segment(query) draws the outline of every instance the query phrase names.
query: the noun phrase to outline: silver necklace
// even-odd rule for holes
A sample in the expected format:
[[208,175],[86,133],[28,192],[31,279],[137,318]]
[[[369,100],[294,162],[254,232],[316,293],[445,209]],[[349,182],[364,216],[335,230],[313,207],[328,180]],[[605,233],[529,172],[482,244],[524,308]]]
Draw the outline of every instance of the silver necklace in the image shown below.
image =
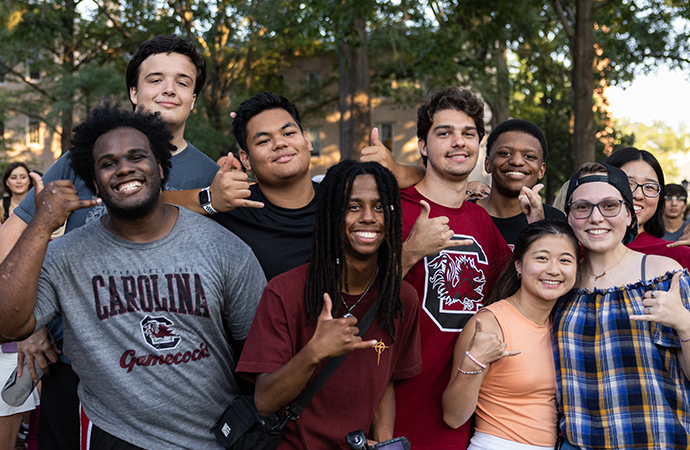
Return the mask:
[[365,291],[354,304],[354,305],[349,308],[341,294],[343,293],[339,293],[340,299],[347,311],[343,318],[353,317],[354,316],[351,312],[361,301],[365,297],[373,283],[377,275],[379,270],[377,265],[376,270],[374,275],[370,281]]

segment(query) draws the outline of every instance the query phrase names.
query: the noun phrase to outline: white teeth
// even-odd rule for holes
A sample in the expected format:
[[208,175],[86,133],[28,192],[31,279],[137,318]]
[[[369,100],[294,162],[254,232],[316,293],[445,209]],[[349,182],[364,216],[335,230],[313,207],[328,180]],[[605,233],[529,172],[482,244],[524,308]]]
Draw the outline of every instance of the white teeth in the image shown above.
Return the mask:
[[636,212],[642,210],[642,207],[637,205],[634,205],[634,209]]
[[141,186],[141,182],[137,181],[133,181],[135,182],[131,182],[123,184],[124,185],[119,186],[118,191],[121,192],[127,192],[131,190],[133,190]]
[[560,284],[560,281],[552,280],[542,280],[542,283],[553,286],[556,286]]
[[357,235],[365,239],[372,239],[376,237],[378,233],[374,232],[365,232],[359,231],[361,232],[356,232]]
[[508,175],[524,176],[525,174],[521,172],[514,172],[510,171],[512,172],[504,172]]
[[596,230],[587,230],[588,235],[589,234],[600,235],[604,234],[608,232],[608,230],[598,229]]

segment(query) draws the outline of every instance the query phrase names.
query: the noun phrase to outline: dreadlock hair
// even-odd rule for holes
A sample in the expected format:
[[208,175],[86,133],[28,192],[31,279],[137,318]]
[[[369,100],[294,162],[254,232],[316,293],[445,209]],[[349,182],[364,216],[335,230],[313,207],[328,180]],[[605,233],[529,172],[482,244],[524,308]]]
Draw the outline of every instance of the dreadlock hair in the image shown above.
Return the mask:
[[[382,318],[382,325],[395,341],[395,321],[399,311],[402,317],[402,303],[400,296],[402,273],[401,257],[402,247],[402,212],[397,181],[391,172],[376,162],[359,162],[347,159],[329,169],[319,187],[317,195],[314,237],[305,290],[305,304],[309,322],[318,316],[323,307],[323,295],[327,292],[332,299],[337,299],[343,289],[347,290],[348,267],[346,263],[343,240],[345,216],[355,178],[362,175],[373,175],[376,181],[384,213],[385,232],[384,241],[379,249],[377,262],[381,276],[379,313]],[[335,318],[340,307],[339,303],[334,301],[332,313]]]
[[93,150],[96,140],[105,133],[120,128],[131,128],[142,132],[148,139],[151,150],[156,160],[162,166],[163,172],[162,184],[167,178],[172,165],[170,161],[173,152],[176,148],[172,143],[173,136],[159,116],[159,114],[139,113],[122,109],[117,105],[113,106],[106,104],[95,108],[90,116],[73,129],[72,145],[69,151],[71,168],[85,183],[92,193],[96,194],[95,179],[95,164],[93,154]]
[[535,242],[543,237],[553,235],[557,236],[560,235],[568,238],[572,245],[576,264],[579,264],[579,245],[577,239],[568,223],[561,220],[553,219],[545,219],[528,225],[520,232],[517,240],[515,246],[511,261],[506,265],[483,306],[487,306],[498,301],[509,297],[515,294],[521,288],[521,281],[517,274],[516,266],[516,262],[521,262],[529,249]]

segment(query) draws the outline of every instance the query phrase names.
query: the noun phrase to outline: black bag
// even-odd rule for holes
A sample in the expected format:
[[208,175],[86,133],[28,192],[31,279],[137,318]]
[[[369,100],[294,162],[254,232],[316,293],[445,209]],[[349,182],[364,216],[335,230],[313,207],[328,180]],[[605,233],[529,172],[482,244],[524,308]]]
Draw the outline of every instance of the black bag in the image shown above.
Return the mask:
[[[349,354],[347,353],[338,357],[331,359],[293,402],[289,404],[285,411],[285,416],[282,420],[275,413],[268,418],[260,416],[255,406],[253,396],[241,395],[236,397],[220,418],[211,431],[216,435],[217,440],[224,448],[232,450],[275,450],[281,438],[281,432],[288,420],[297,420],[306,406]],[[381,298],[377,298],[360,322],[360,337],[365,334],[377,313]]]
[[260,416],[254,404],[253,396],[241,395],[234,399],[230,406],[226,409],[221,418],[214,426],[213,431],[218,441],[223,447],[233,450],[247,450],[251,449],[262,450],[275,450],[281,438],[281,431],[284,425],[276,413],[267,418]]

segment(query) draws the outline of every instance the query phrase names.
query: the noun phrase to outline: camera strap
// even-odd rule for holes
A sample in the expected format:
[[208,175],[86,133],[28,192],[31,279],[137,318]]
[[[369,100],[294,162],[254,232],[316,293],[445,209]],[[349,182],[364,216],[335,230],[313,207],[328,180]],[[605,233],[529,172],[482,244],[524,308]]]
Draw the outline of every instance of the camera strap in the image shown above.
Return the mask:
[[[349,352],[338,357],[331,359],[315,377],[305,388],[295,400],[289,404],[285,411],[285,418],[275,427],[279,430],[283,428],[288,420],[297,420],[310,401],[325,384],[332,375],[349,354]],[[371,325],[378,312],[380,301],[380,292],[376,299],[359,323],[360,331],[357,336],[363,337]]]

